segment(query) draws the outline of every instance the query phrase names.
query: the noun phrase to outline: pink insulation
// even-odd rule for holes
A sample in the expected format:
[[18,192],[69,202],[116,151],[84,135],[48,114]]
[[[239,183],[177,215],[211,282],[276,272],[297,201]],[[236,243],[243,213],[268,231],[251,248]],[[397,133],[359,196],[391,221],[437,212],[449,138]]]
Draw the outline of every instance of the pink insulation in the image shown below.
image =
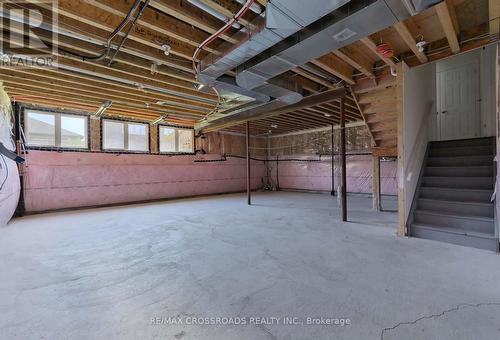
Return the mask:
[[[242,191],[246,190],[246,159],[230,158],[223,162],[210,162],[194,163],[194,159],[220,159],[219,155],[188,156],[177,156],[97,153],[36,151],[32,150],[28,156],[28,166],[25,183],[25,207],[28,212],[42,211],[66,208],[93,206],[140,201]],[[264,162],[253,161],[251,181],[253,190],[261,187],[266,171]]]
[[[276,162],[269,162],[272,183],[276,185],[276,174],[278,173],[279,187],[282,189],[295,189],[325,191],[331,191],[331,159],[324,157],[322,162],[288,161],[280,161],[278,164],[278,171],[276,169]],[[347,157],[347,191],[353,193],[372,193],[372,155],[354,155]],[[381,194],[397,195],[397,169],[396,162],[392,161],[382,161],[380,165],[381,179]],[[336,191],[340,181],[340,161],[336,156],[335,163],[335,183]],[[281,156],[280,159],[316,159],[318,158],[304,157]]]

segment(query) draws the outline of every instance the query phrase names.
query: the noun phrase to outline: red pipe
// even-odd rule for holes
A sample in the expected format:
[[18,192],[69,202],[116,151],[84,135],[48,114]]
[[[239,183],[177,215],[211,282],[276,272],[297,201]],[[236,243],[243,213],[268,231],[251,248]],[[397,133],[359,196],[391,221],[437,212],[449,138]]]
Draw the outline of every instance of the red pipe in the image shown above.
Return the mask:
[[248,11],[251,6],[255,0],[247,0],[241,9],[236,13],[234,17],[229,20],[226,24],[213,34],[200,44],[195,51],[192,58],[194,72],[197,73],[196,64],[196,59],[198,55],[204,47],[213,41],[219,36],[225,32]]

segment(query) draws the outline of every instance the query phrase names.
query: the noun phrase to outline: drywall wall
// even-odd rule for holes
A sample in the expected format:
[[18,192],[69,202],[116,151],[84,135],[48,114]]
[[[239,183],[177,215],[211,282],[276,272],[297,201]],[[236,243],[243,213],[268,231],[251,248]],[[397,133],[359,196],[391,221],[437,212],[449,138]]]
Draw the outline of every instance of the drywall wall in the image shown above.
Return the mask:
[[[2,155],[0,157],[0,226],[4,225],[9,221],[16,209],[20,191],[20,185],[18,169],[15,162]],[[5,147],[11,151],[15,151],[15,145],[11,135],[12,127],[12,110],[9,97],[8,97],[0,83],[0,141]]]
[[428,127],[431,123],[436,111],[435,104],[435,65],[431,63],[418,67],[410,68],[405,64],[403,64],[403,121],[404,159],[403,166],[405,194],[405,220],[407,222],[418,181],[428,142]]
[[[206,162],[195,162],[195,160],[221,160],[219,155],[178,156],[76,152],[59,152],[30,150],[28,157],[28,166],[25,177],[24,201],[26,211],[31,212],[80,207],[106,205],[160,199],[242,191],[246,190],[246,159],[229,157],[226,161]],[[253,161],[251,169],[251,182],[253,190],[261,187],[266,175],[265,163],[261,161]]]

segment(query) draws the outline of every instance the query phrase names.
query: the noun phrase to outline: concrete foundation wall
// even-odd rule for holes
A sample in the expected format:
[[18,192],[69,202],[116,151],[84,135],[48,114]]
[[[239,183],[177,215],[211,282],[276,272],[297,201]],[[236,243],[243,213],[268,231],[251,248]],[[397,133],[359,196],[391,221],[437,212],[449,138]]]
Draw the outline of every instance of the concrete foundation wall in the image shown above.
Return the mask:
[[[25,207],[27,212],[33,212],[69,208],[104,205],[140,201],[242,191],[246,189],[246,160],[238,158],[229,158],[225,161],[197,163],[194,159],[220,159],[220,155],[176,156],[121,154],[39,151],[31,150],[28,157],[28,167],[25,178]],[[252,189],[260,188],[266,174],[265,163],[260,161],[252,161]]]

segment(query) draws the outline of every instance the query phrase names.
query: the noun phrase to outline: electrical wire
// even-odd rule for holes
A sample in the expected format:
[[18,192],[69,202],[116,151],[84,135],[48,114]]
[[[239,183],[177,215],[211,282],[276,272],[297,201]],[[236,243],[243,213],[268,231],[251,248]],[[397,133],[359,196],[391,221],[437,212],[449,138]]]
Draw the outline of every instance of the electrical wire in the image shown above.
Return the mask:
[[142,15],[144,11],[147,7],[150,1],[151,0],[147,0],[143,3],[141,3],[141,8],[140,8],[138,13],[133,20],[126,33],[122,40],[121,40],[114,53],[110,59],[108,63],[108,66],[112,66],[111,65],[114,59],[122,47],[124,43],[128,37],[133,27]]
[[[63,52],[80,58],[84,61],[101,61],[109,56],[109,52],[111,48],[111,42],[115,36],[119,34],[130,20],[132,15],[136,10],[140,4],[141,4],[142,0],[136,0],[125,17],[120,23],[108,37],[105,44],[103,52],[96,56],[89,55],[85,55],[75,52],[68,50],[58,46],[58,49]],[[66,26],[75,28],[80,31],[88,35],[90,34],[82,29],[77,28],[71,25],[66,25]],[[27,7],[17,4],[15,5],[23,9],[27,9]],[[51,19],[50,17],[42,13],[42,16]],[[99,37],[96,34],[95,37]]]
[[2,190],[9,176],[9,172],[8,165],[3,154],[0,154],[5,165],[5,169],[6,173],[5,177],[0,186],[0,191]]

